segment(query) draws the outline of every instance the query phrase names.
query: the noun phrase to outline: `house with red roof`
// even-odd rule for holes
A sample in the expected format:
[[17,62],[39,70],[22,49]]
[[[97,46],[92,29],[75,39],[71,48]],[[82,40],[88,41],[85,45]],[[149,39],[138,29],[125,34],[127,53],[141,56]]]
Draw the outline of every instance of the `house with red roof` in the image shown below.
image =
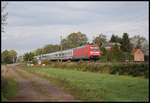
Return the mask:
[[131,53],[134,57],[134,61],[144,61],[144,53],[139,49],[135,49],[131,51]]

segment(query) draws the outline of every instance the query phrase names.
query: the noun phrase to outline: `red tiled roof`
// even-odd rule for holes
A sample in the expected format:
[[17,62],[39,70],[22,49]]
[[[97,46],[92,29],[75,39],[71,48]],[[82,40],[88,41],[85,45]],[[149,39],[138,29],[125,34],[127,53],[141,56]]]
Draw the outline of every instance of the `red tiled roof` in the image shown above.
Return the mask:
[[131,52],[131,54],[135,54],[136,51],[141,49],[133,49]]
[[135,49],[131,51],[131,54],[133,54],[138,50],[136,49]]

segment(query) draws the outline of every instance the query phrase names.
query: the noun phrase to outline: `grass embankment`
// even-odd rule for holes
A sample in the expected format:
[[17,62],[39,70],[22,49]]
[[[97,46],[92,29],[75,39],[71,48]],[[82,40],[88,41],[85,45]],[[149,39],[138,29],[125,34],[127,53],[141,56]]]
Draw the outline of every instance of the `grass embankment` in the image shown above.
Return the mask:
[[64,88],[65,91],[69,92],[76,98],[80,100],[87,101],[140,101],[148,101],[148,91],[149,83],[148,79],[147,79],[136,77],[120,76],[116,75],[104,74],[88,72],[85,72],[73,70],[59,69],[53,68],[49,68],[31,67],[25,67],[24,69],[28,71],[38,75],[46,79],[59,86]]
[[2,103],[4,101],[8,101],[9,98],[15,94],[17,90],[16,85],[16,80],[7,69],[5,65],[2,65],[1,72],[2,76],[1,74],[1,93]]

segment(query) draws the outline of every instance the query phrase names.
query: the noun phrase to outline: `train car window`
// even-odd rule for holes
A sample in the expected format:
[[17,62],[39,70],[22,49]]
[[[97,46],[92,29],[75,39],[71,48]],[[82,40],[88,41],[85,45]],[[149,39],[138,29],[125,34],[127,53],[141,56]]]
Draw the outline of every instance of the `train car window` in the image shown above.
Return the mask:
[[99,50],[98,47],[90,47],[90,50]]
[[70,52],[68,52],[68,57],[70,54]]

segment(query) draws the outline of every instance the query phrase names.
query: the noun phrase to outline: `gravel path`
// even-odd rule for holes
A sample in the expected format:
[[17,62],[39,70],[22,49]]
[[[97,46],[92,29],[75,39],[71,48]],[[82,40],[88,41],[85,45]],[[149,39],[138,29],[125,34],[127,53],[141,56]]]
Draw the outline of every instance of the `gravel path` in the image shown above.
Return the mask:
[[46,99],[47,97],[46,96],[34,90],[32,84],[31,85],[30,81],[26,80],[21,77],[11,68],[7,69],[9,70],[9,73],[10,71],[12,75],[17,78],[17,89],[18,89],[16,94],[9,99],[9,101],[39,101],[48,100]]
[[[52,84],[48,81],[33,74],[23,70],[17,67],[13,66],[8,66],[8,69],[17,79],[18,92],[9,100],[12,101],[51,101],[68,102],[73,102],[71,101],[79,102],[79,100],[77,100],[71,95],[67,93],[66,93],[60,88]],[[32,78],[30,79],[25,79],[21,77],[17,72],[16,74],[16,70],[23,73],[28,76]]]

